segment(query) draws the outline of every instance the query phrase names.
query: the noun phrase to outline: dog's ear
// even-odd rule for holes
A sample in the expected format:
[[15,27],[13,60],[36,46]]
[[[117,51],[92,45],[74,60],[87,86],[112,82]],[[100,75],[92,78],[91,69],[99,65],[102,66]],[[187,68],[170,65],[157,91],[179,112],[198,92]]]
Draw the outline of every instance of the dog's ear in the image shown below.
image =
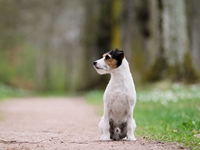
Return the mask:
[[115,50],[112,50],[108,53],[113,57],[111,58],[117,59],[121,59],[121,61],[124,57],[124,51],[123,50],[119,50],[117,47]]
[[115,49],[117,57],[117,58],[121,58],[121,61],[124,57],[124,51],[123,50],[119,50],[118,48]]
[[117,61],[116,66],[119,67],[122,63],[123,57],[124,59],[124,54],[123,50],[119,50],[117,47],[116,49],[109,52],[109,53],[111,56],[111,57]]

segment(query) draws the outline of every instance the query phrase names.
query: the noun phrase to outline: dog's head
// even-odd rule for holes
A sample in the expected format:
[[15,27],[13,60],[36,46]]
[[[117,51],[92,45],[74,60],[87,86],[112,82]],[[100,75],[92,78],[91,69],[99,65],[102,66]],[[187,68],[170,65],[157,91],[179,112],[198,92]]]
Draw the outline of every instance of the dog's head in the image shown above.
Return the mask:
[[124,53],[123,51],[116,48],[115,50],[112,50],[107,53],[104,54],[102,58],[93,62],[93,65],[95,69],[96,69],[99,74],[103,74],[110,73],[110,71],[117,68],[122,64],[122,60],[124,59]]
[[115,125],[114,121],[112,120],[114,119],[110,119],[109,122],[110,127],[109,129],[110,135],[110,139],[115,140],[119,140],[125,138],[127,135],[127,122],[122,123],[118,125]]

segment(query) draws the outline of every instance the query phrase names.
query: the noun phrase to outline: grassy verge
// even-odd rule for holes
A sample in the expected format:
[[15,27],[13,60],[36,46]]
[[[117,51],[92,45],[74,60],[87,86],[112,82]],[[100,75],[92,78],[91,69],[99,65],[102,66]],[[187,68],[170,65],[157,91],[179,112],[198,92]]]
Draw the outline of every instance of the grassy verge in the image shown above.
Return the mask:
[[5,99],[7,98],[16,97],[20,97],[25,96],[30,94],[31,93],[25,90],[15,88],[2,84],[0,84],[0,101]]
[[[137,137],[140,137],[148,139],[153,139],[161,141],[170,142],[177,142],[182,143],[186,146],[194,147],[199,148],[200,146],[200,138],[196,138],[197,135],[200,134],[200,85],[186,86],[178,84],[172,84],[174,85],[162,86],[158,85],[150,86],[143,88],[141,87],[137,89],[137,102],[134,113],[134,117],[137,124],[137,128],[135,133]],[[89,103],[98,105],[102,105],[102,99],[103,91],[92,91],[86,94],[86,98]],[[101,107],[102,113],[103,109]]]

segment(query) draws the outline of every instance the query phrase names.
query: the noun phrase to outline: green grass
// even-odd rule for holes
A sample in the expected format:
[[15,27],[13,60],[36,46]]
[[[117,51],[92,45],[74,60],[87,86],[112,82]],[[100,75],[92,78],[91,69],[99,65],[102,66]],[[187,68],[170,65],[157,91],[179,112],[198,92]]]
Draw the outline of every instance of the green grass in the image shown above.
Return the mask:
[[5,99],[7,98],[16,97],[20,97],[25,96],[30,94],[30,92],[25,90],[11,87],[0,83],[0,101]]
[[[165,86],[161,85],[154,85],[146,87],[139,87],[137,90],[137,103],[134,112],[134,117],[136,121],[137,127],[135,133],[137,137],[148,139],[154,139],[159,141],[172,142],[176,142],[183,143],[183,145],[188,146],[192,148],[200,148],[200,138],[197,138],[193,135],[200,134],[200,85],[187,86],[179,84],[174,84]],[[92,91],[85,95],[87,100],[90,104],[102,105],[102,99],[103,91]],[[101,114],[103,113],[103,109],[101,106]]]

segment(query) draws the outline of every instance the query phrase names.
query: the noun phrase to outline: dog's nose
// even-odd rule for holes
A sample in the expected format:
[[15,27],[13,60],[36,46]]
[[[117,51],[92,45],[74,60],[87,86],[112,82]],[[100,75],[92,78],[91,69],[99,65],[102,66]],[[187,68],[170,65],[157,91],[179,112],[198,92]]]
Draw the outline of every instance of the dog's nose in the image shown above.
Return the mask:
[[95,61],[94,60],[93,65],[96,66],[97,62]]

